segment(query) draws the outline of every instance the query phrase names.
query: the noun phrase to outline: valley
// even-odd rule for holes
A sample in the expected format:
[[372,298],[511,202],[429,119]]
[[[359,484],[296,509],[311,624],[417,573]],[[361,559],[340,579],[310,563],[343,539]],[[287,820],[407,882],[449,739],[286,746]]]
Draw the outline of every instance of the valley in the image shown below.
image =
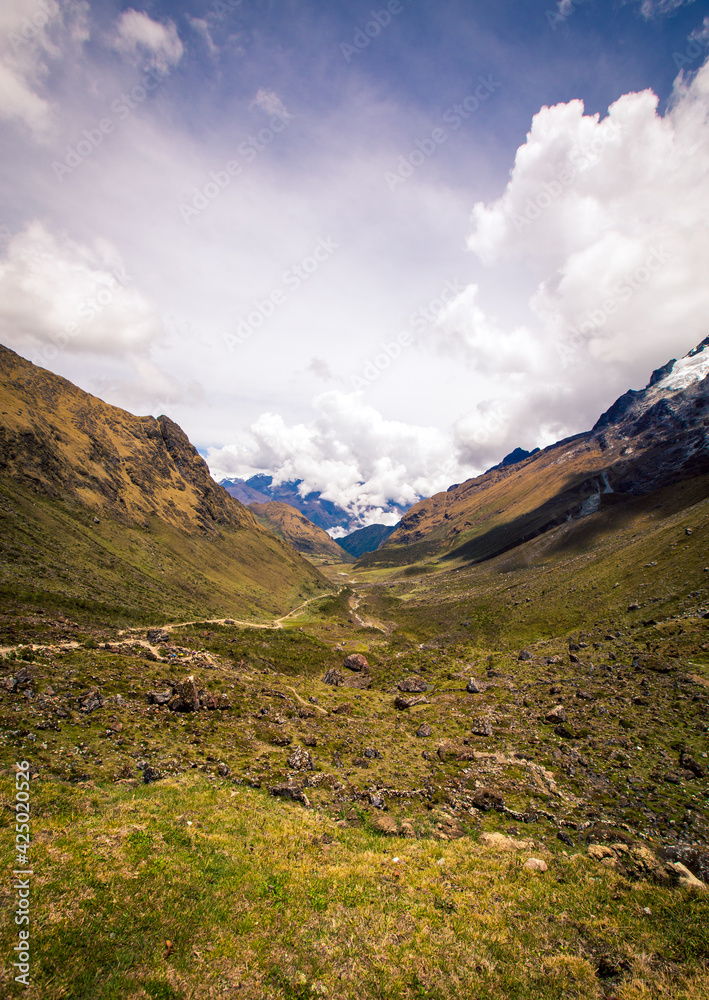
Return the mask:
[[[29,998],[354,997],[684,998],[700,1000],[709,980],[709,476],[696,451],[681,475],[662,474],[660,428],[652,436],[653,488],[621,493],[625,455],[609,474],[616,498],[589,513],[534,521],[539,508],[574,511],[617,444],[571,443],[576,485],[570,483],[567,443],[534,454],[413,507],[396,533],[354,563],[314,553],[310,563],[207,480],[186,438],[175,451],[171,493],[163,504],[160,483],[128,493],[136,514],[124,513],[117,479],[111,497],[98,485],[71,496],[80,445],[71,416],[57,423],[57,408],[46,418],[67,441],[27,479],[22,432],[5,433],[2,491],[4,600],[0,617],[0,739],[6,839],[12,835],[11,799],[16,761],[30,763],[34,973]],[[448,535],[447,503],[456,516],[478,520],[463,540]],[[299,517],[276,507],[281,523],[317,538]],[[175,525],[171,499],[194,488]],[[66,392],[80,413],[87,403],[52,381],[55,403]],[[646,467],[635,437],[635,483]],[[506,543],[480,548],[494,529]],[[42,378],[29,370],[40,399]]]

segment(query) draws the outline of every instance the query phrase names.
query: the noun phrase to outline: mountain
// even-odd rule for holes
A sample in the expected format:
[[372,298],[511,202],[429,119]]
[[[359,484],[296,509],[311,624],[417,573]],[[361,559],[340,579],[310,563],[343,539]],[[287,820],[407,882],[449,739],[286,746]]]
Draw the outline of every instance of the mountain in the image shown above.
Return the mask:
[[352,560],[351,555],[346,551],[323,530],[315,525],[295,508],[287,504],[274,501],[262,504],[252,503],[250,509],[259,521],[308,559],[319,562],[338,563]]
[[[333,502],[323,498],[321,493],[314,491],[301,496],[302,480],[296,480],[273,485],[273,476],[261,474],[247,480],[239,479],[224,479],[219,482],[230,494],[246,504],[277,501],[294,507],[307,517],[312,523],[326,531],[333,529],[344,529],[348,534],[359,528],[358,519]],[[409,507],[391,502],[382,512],[402,515]]]
[[136,416],[106,403],[0,345],[0,591],[17,603],[56,606],[138,616],[215,612],[271,615],[329,587],[315,568],[259,524],[252,513],[213,482],[205,463],[179,426],[167,417]]
[[380,524],[374,524],[358,530],[345,537],[338,540],[339,545],[357,559],[364,554],[376,550],[388,539],[398,526],[391,526]]
[[510,463],[504,462],[480,476],[412,506],[383,547],[362,559],[363,565],[396,565],[441,558],[479,561],[493,557],[562,524],[709,471],[709,337],[683,359],[671,361],[653,373],[645,389],[626,392],[599,419],[592,429]]

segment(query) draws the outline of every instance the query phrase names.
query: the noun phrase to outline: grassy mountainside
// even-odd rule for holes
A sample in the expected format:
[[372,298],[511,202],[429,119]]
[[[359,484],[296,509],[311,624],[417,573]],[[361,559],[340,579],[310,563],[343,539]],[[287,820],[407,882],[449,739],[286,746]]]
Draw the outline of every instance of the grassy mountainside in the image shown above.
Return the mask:
[[318,527],[296,509],[288,504],[274,501],[263,504],[251,504],[250,509],[258,519],[274,533],[306,557],[316,562],[338,563],[348,561],[350,557],[325,531]]
[[209,613],[273,615],[328,587],[316,569],[259,525],[254,516],[213,481],[204,462],[180,428],[166,417],[139,417],[113,407],[0,346],[0,587],[8,600],[36,607],[46,603],[52,608],[148,619]]

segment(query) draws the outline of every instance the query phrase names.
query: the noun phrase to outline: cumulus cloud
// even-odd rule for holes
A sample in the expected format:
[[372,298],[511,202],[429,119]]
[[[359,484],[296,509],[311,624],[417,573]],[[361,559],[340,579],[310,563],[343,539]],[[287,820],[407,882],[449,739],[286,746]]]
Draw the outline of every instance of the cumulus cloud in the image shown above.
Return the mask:
[[46,365],[61,351],[119,356],[144,354],[162,338],[162,324],[155,309],[132,284],[132,280],[115,248],[99,239],[90,247],[53,235],[41,222],[35,221],[10,240],[4,258],[0,259],[0,340],[31,357],[38,363]]
[[237,442],[209,452],[208,462],[215,478],[230,476],[247,477],[259,472],[271,473],[277,482],[303,479],[302,492],[318,491],[327,499],[344,508],[363,525],[374,523],[396,523],[399,515],[386,511],[391,503],[410,505],[419,498],[447,488],[456,477],[463,478],[451,435],[435,428],[414,426],[386,419],[374,408],[364,403],[360,394],[330,391],[314,399],[315,416],[311,423],[287,426],[280,416],[270,413],[262,415]]
[[522,262],[537,278],[537,288],[530,301],[530,323],[506,333],[479,307],[477,289],[472,285],[439,317],[436,332],[440,348],[462,352],[472,367],[497,381],[484,407],[494,406],[496,418],[486,429],[484,412],[474,411],[456,425],[456,441],[469,462],[492,457],[492,442],[503,452],[515,446],[547,443],[550,432],[571,433],[587,428],[614,395],[645,382],[652,367],[691,348],[707,335],[709,247],[705,220],[709,211],[709,62],[691,80],[679,75],[667,113],[658,114],[658,98],[650,91],[624,95],[609,108],[608,116],[586,115],[580,100],[541,109],[534,118],[524,146],[519,147],[506,189],[496,202],[475,205],[469,247],[486,263]]
[[202,38],[207,49],[211,56],[216,56],[219,50],[213,39],[208,21],[206,19],[194,17],[187,15],[188,22],[195,32]]
[[[643,16],[648,19],[658,18],[667,14],[671,14],[683,7],[696,1],[694,0],[641,0],[640,7],[640,11]],[[631,2],[637,2],[637,0],[631,0]]]
[[52,62],[69,56],[73,48],[80,48],[89,36],[88,22],[89,6],[81,0],[68,0],[61,6],[57,0],[4,0],[0,13],[0,119],[20,123],[27,127],[36,140],[46,140],[51,129],[53,105],[51,99],[44,91]]
[[166,73],[179,62],[183,54],[184,49],[174,24],[170,19],[165,23],[154,21],[144,12],[128,9],[122,13],[116,24],[112,42],[113,48],[125,56],[135,65],[140,64],[143,69],[153,69]]

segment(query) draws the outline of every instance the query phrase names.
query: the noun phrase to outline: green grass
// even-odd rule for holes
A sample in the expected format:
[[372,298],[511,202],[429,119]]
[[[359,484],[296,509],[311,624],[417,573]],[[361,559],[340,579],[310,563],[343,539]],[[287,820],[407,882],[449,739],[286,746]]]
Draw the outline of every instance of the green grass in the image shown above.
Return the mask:
[[[20,992],[31,1000],[239,996],[248,998],[331,997],[441,998],[602,998],[612,989],[623,1000],[643,997],[700,999],[709,984],[709,899],[626,880],[575,852],[566,854],[552,845],[503,855],[474,840],[395,842],[359,829],[345,829],[322,815],[270,799],[264,793],[192,776],[137,789],[109,787],[59,789],[51,784],[34,784],[32,986]],[[544,857],[550,867],[547,873],[527,872],[522,865],[529,856]],[[13,929],[5,923],[0,946],[10,954]],[[4,966],[5,995],[19,995]]]

